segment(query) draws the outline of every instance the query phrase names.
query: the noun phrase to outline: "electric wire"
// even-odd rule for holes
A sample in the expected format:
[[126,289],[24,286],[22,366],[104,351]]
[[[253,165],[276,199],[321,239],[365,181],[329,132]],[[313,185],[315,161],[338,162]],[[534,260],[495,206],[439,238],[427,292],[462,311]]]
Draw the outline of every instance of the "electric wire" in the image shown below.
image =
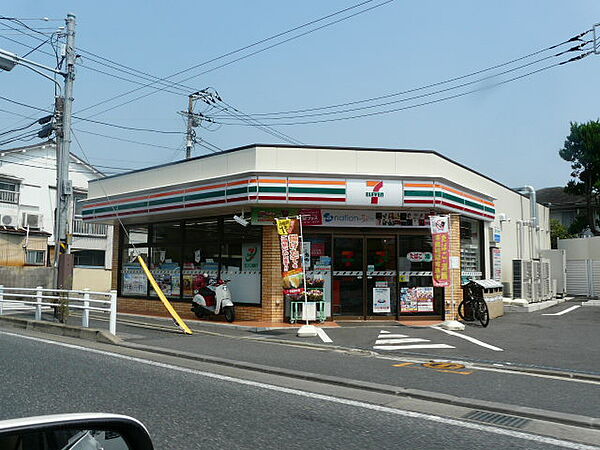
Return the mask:
[[[592,52],[560,62],[555,63],[530,72],[501,81],[488,86],[485,86],[475,89],[429,101],[403,107],[390,109],[338,118],[334,118],[297,122],[277,123],[278,126],[288,126],[304,124],[312,124],[339,121],[373,116],[411,109],[419,107],[438,103],[496,87],[518,80],[567,63],[580,59],[592,53]],[[238,123],[223,123],[227,125],[234,125],[245,126],[244,124]]]
[[[535,60],[498,73],[493,74],[453,86],[418,95],[381,103],[359,107],[342,109],[334,111],[327,111],[308,114],[287,115],[267,117],[261,116],[262,120],[275,120],[296,119],[310,117],[315,117],[335,115],[344,113],[371,109],[409,101],[431,96],[479,83],[494,78],[514,72],[550,59],[561,56],[569,52],[582,50],[583,46],[591,41],[587,41],[579,45],[564,51]],[[404,93],[422,90],[425,88],[418,88],[404,91]],[[398,93],[387,97],[400,95]],[[444,82],[435,84],[446,84]],[[250,116],[255,118],[255,115]]]
[[[303,24],[255,42],[211,59],[174,73],[166,77],[159,78],[160,81],[168,80],[182,74],[195,69],[235,54],[290,33],[351,10],[373,2],[375,0],[368,0],[357,4]],[[146,86],[136,88],[118,95],[89,106],[76,112],[78,113],[82,112],[123,97],[157,83],[151,83]],[[92,117],[104,113],[146,97],[160,91],[159,89],[134,98],[96,113]],[[395,0],[386,0],[386,1],[373,7],[354,14],[347,17],[352,17],[356,15],[389,3]],[[202,75],[201,73],[177,82],[179,84],[192,78]],[[325,26],[322,26],[308,32],[303,33],[302,36],[310,32],[317,31]],[[330,25],[334,25],[333,21]],[[286,42],[292,39],[287,39]]]

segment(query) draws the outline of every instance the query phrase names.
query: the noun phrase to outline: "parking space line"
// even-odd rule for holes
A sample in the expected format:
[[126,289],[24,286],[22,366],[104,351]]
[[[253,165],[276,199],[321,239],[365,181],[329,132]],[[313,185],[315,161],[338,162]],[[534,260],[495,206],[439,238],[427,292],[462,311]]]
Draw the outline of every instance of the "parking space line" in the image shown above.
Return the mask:
[[398,345],[396,346],[392,345],[376,346],[378,345],[373,346],[373,349],[380,350],[400,350],[411,349],[434,348],[456,348],[446,344],[418,344],[416,345]]
[[399,344],[410,343],[423,342],[427,342],[430,340],[419,338],[414,338],[392,339],[387,339],[387,335],[386,338],[376,340],[375,345],[386,344]]
[[432,326],[430,327],[451,335],[467,340],[477,345],[490,349],[494,351],[503,351],[503,349],[481,341],[470,336],[465,335],[448,330],[442,328],[437,326]]
[[332,340],[325,332],[322,328],[317,327],[317,333],[321,340],[325,343],[330,343],[334,342]]
[[575,305],[571,307],[557,313],[551,313],[541,314],[544,316],[559,316],[565,314],[574,310],[581,307],[581,305]]
[[[405,338],[409,337],[408,335],[400,334],[386,334],[383,336],[381,335],[378,337],[386,339],[397,338]],[[383,333],[382,331],[380,334]]]

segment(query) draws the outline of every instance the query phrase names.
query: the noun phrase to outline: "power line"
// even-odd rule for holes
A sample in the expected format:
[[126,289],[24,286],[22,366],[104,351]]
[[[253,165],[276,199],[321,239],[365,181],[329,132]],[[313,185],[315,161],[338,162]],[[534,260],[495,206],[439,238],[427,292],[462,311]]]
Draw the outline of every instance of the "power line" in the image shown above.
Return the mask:
[[[301,29],[351,10],[373,2],[375,0],[367,0],[352,6],[334,12],[318,19],[313,20],[263,39],[195,65],[157,80],[164,81],[200,67],[211,63],[243,51]],[[77,112],[80,113],[138,91],[147,87],[151,87],[159,81],[137,88],[136,88],[87,107]],[[157,90],[134,98],[122,103],[94,114],[92,117],[109,111],[161,91]],[[386,0],[386,1],[370,8],[354,14],[348,18],[392,2],[393,0]],[[294,39],[338,22],[342,20],[338,20],[329,24],[314,29],[297,36]],[[203,74],[199,74],[176,83],[177,84]],[[281,43],[287,42],[292,39],[287,39]],[[268,47],[271,48],[275,45]]]
[[[533,75],[538,73],[582,58],[593,52],[589,52],[586,54],[582,55],[535,70],[494,84],[437,99],[408,106],[399,108],[395,108],[386,110],[343,117],[308,121],[278,123],[279,126],[288,126],[306,124],[312,124],[339,121],[367,117],[390,113],[438,103],[496,87],[520,79]],[[230,123],[220,122],[227,125],[236,125],[245,126],[244,124],[238,123]]]
[[[435,91],[434,92],[399,100],[356,108],[300,115],[296,114],[305,112],[318,111],[372,102],[395,97],[409,93],[416,92],[467,78],[502,67],[504,67],[558,47],[578,39],[589,32],[589,30],[572,38],[521,57],[464,75],[419,87],[407,90],[359,100],[346,102],[333,105],[292,110],[269,113],[253,113],[249,116],[256,118],[275,120],[294,118],[310,117],[336,114],[364,109],[369,109],[381,106],[428,96],[473,84],[536,64],[545,60],[560,56],[568,52],[573,51],[582,50],[584,45],[591,41],[585,41],[578,45],[562,52],[539,59],[496,74],[488,76],[452,87]],[[291,114],[286,117],[285,114]]]
[[[564,54],[570,50],[565,51],[555,55],[551,55],[504,71],[496,74],[491,75],[450,87],[422,94],[377,104],[359,107],[342,109],[334,111],[328,111],[316,113],[263,118],[263,120],[280,120],[337,115],[348,112],[367,110],[423,98],[458,89],[475,84],[510,73],[517,71],[526,67],[528,67]],[[413,92],[422,89],[412,89]]]
[[124,142],[132,143],[140,145],[143,145],[151,147],[160,148],[170,150],[180,150],[175,148],[154,144],[138,141],[122,138],[89,131],[85,130],[77,129],[76,131],[83,133],[97,136]]

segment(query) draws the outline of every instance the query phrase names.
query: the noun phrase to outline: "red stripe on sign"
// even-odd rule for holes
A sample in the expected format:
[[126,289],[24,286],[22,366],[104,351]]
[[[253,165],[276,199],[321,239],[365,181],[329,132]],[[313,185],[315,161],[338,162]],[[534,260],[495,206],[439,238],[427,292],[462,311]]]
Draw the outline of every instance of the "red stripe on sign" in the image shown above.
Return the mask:
[[227,198],[227,203],[234,202],[244,201],[248,200],[248,197],[246,196],[242,197],[234,198]]
[[426,204],[432,204],[435,202],[432,200],[414,200],[406,199],[405,198],[404,203],[419,204],[425,203]]
[[442,200],[437,200],[437,203],[456,209],[457,209],[477,215],[492,219],[495,217],[466,207],[462,207],[457,205],[446,202]]
[[258,196],[257,199],[262,200],[281,200],[285,201],[287,197],[283,196]]

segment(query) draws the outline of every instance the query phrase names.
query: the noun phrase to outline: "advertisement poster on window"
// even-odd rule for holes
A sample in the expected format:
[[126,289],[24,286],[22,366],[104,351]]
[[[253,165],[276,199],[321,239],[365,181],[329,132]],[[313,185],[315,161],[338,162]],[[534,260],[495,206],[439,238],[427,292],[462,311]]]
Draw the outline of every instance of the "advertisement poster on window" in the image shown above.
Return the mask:
[[501,252],[501,248],[491,248],[493,279],[496,281],[502,281],[502,275]]
[[449,226],[449,216],[431,216],[430,221],[432,237],[433,253],[433,285],[436,287],[449,287],[451,282],[450,275],[450,263],[449,265],[450,255]]
[[261,259],[261,249],[259,243],[242,243],[242,272],[256,272],[260,271]]
[[[162,263],[158,269],[152,269],[152,273],[158,285],[166,296],[180,296],[180,271],[179,264],[175,263]],[[152,288],[151,293],[152,296],[157,296],[157,294]]]
[[283,286],[284,299],[291,301],[304,301],[304,277],[303,260],[302,237],[300,234],[300,220],[297,218],[279,218],[275,219],[280,242],[282,269]]
[[387,313],[391,312],[390,289],[389,287],[374,287],[373,290],[373,313]]
[[401,312],[433,312],[434,310],[433,304],[434,296],[434,292],[433,287],[415,287],[411,288],[401,288],[401,295],[400,299],[401,303]]
[[122,283],[121,290],[123,295],[147,295],[147,278],[140,266],[136,264],[137,265],[125,265],[122,274]]

